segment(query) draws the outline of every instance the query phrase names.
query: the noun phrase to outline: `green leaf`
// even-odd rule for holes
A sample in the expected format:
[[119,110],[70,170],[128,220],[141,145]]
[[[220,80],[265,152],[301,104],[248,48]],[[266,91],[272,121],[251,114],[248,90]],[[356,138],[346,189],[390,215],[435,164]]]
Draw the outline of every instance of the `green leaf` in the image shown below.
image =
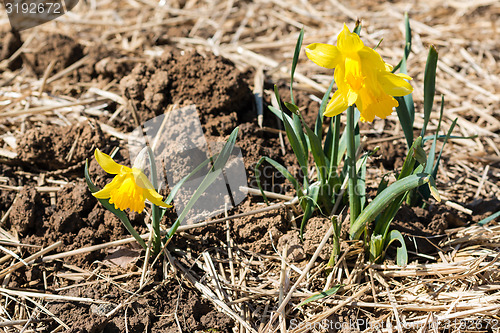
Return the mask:
[[[389,226],[405,199],[406,193],[403,193],[394,200],[377,218],[375,223],[375,227],[374,234],[380,234],[386,236],[389,230]],[[414,171],[414,167],[416,163],[416,155],[415,151],[421,148],[422,137],[418,137],[413,143],[404,162],[400,173],[397,179],[401,180],[415,172]],[[420,158],[425,162],[425,152],[424,156]]]
[[403,164],[403,166],[399,175],[398,176],[398,180],[400,180],[410,175],[414,172],[414,168],[417,155],[422,160],[424,165],[425,165],[425,152],[423,152],[424,156],[421,156],[423,150],[420,150],[417,154],[416,150],[417,150],[419,146],[421,148],[422,137],[418,137],[413,143]]
[[366,169],[367,160],[369,156],[373,155],[374,152],[368,152],[364,154],[363,155],[357,162],[356,166],[358,174],[358,186],[357,186],[359,191],[358,195],[360,200],[361,208],[362,210],[365,205],[366,201],[366,173],[367,167]]
[[408,12],[405,12],[404,19],[405,17],[405,38],[406,42],[404,56],[406,60],[407,60],[411,51],[412,41],[412,35],[410,23],[409,19]]
[[329,163],[329,173],[328,177],[329,181],[333,177],[337,177],[337,170],[339,157],[340,141],[340,115],[338,115],[332,118],[329,128],[325,141],[324,148],[325,155]]
[[377,190],[377,194],[375,195],[378,195],[384,190],[387,188],[389,181],[386,175],[383,175],[381,180],[379,184]]
[[432,175],[435,179],[437,177],[437,173],[440,161],[442,156],[443,150],[453,130],[456,125],[458,118],[455,118],[450,127],[447,133],[442,146],[440,152],[436,161],[436,163],[432,172]]
[[432,145],[428,155],[427,162],[425,170],[425,172],[430,173],[432,172],[432,169],[434,164],[435,152],[436,148],[437,140],[441,126],[443,114],[444,112],[444,95],[441,95],[441,103],[440,114],[438,124]]
[[[347,131],[344,130],[340,139],[340,141],[338,147],[338,154],[337,158],[336,165],[340,165],[341,160],[342,162],[343,157],[346,152],[347,148]],[[360,115],[359,111],[356,111],[354,117],[354,123],[358,124],[359,123]],[[340,131],[340,115],[338,115],[339,123],[339,133]]]
[[361,21],[359,20],[357,20],[355,25],[355,29],[354,27],[353,32],[359,35],[360,35],[361,29],[362,28]]
[[306,163],[307,162],[308,156],[308,151],[309,153],[308,147],[310,147],[309,137],[305,135],[302,127],[302,123],[306,124],[305,123],[302,117],[299,112],[299,114],[292,114],[293,127],[297,136],[300,140],[306,159]]
[[283,123],[284,121],[284,117],[287,117],[289,120],[290,123],[292,120],[288,115],[284,113],[280,110],[272,106],[268,106],[268,109],[275,114]]
[[277,102],[280,110],[283,110],[281,103],[280,95],[279,94],[278,88],[275,84],[274,86],[274,91]]
[[381,38],[377,44],[373,49],[374,50],[378,49],[378,48],[381,44],[383,40],[383,38]]
[[304,33],[304,28],[302,28],[299,34],[294,53],[291,70],[290,90],[291,98],[292,103],[295,104],[293,94],[293,87],[294,75],[298,61],[299,56],[300,54],[300,50],[302,45]]
[[378,235],[372,234],[371,239],[370,237],[369,252],[370,261],[375,263],[379,261],[382,257],[383,251],[384,240],[382,235]]
[[301,140],[297,134],[294,129],[294,124],[289,122],[289,119],[283,114],[283,121],[288,139],[293,151],[302,170],[308,170],[308,158],[306,149],[303,145]]
[[[413,151],[413,155],[417,162],[423,165],[426,165],[427,161],[427,157],[426,154],[421,145],[416,145]],[[419,138],[421,138],[420,136]]]
[[299,112],[299,107],[292,103],[284,102],[286,108],[291,112],[295,114]]
[[[308,166],[308,159],[307,142],[302,129],[300,119],[294,112],[293,119],[282,111],[275,108],[269,105],[269,110],[275,114],[283,123],[285,127],[285,132],[299,164],[302,170],[307,170]],[[277,100],[280,101],[279,93],[276,84],[274,90]]]
[[311,151],[313,155],[314,161],[316,165],[319,179],[322,185],[327,182],[327,178],[329,173],[327,169],[326,158],[323,151],[320,138],[304,123],[304,127],[306,131],[309,138]]
[[332,295],[338,292],[339,289],[343,286],[342,284],[338,284],[332,288],[314,295],[301,302],[297,307],[300,307],[310,302],[319,300]]
[[321,137],[323,121],[323,115],[329,100],[330,94],[333,88],[335,81],[333,78],[332,80],[329,87],[323,96],[318,112],[316,121],[315,126],[315,134],[319,137]]
[[400,266],[406,266],[408,262],[408,255],[405,242],[403,237],[401,233],[400,232],[396,230],[392,230],[388,235],[387,244],[386,248],[388,248],[392,242],[396,241],[400,241],[399,242],[401,246],[397,248],[396,263]]
[[438,191],[436,186],[435,179],[434,177],[431,177],[429,182],[428,184],[431,195],[433,196],[436,201],[441,202],[441,199]]
[[397,181],[388,187],[378,195],[374,199],[359,215],[350,229],[350,237],[355,240],[359,238],[365,227],[368,223],[372,221],[392,202],[402,194],[412,189],[429,182],[430,178],[430,175],[423,173],[412,175]]
[[[478,135],[464,136],[451,135],[450,134],[449,139],[474,139],[478,137]],[[424,143],[435,138],[435,135],[431,135],[424,137],[423,140]],[[439,140],[443,140],[448,136],[444,135],[438,135],[437,139]]]
[[405,12],[405,39],[406,41],[404,51],[404,55],[401,61],[393,68],[392,72],[394,73],[402,66],[404,61],[404,69],[406,74],[406,63],[408,58],[411,51],[412,41],[412,36],[409,18],[407,12]]
[[[103,206],[118,217],[122,222],[128,231],[145,250],[148,247],[141,237],[139,233],[134,229],[126,215],[122,210],[116,209],[113,205],[109,203],[109,199],[97,199]],[[88,158],[85,163],[84,172],[85,179],[87,184],[89,188],[92,193],[99,191],[99,190],[92,181],[89,175],[88,168]]]
[[266,204],[268,204],[267,197],[264,192],[261,184],[260,177],[261,172],[260,172],[259,168],[264,161],[268,162],[270,164],[288,180],[294,187],[300,198],[302,196],[302,192],[301,187],[299,183],[290,173],[286,168],[279,163],[272,159],[266,156],[259,159],[255,166],[255,175],[257,184],[260,190]]
[[303,233],[306,225],[308,221],[312,215],[316,206],[318,205],[317,203],[319,191],[319,187],[316,185],[311,185],[307,190],[307,196],[304,196],[303,199],[305,202],[305,208],[303,217],[301,222],[300,231],[300,237],[302,241],[303,239]]
[[407,147],[411,147],[413,140],[413,122],[411,118],[410,112],[407,106],[406,100],[402,97],[394,97],[398,102],[399,105],[396,108],[397,114],[400,122],[407,142]]
[[361,210],[361,204],[360,199],[357,193],[357,185],[358,181],[356,163],[357,156],[356,155],[358,144],[356,137],[359,137],[359,130],[356,135],[355,128],[358,124],[354,122],[355,107],[350,105],[347,109],[347,119],[345,131],[347,134],[347,156],[346,163],[348,167],[349,176],[348,181],[348,188],[349,204],[351,225],[353,225]]
[[478,225],[483,226],[490,222],[491,221],[498,217],[500,217],[500,211],[497,211],[497,212],[493,214],[486,218],[485,218],[478,222]]
[[423,127],[421,133],[422,138],[425,135],[426,129],[429,121],[434,99],[435,91],[436,67],[437,69],[438,54],[435,48],[431,45],[428,55],[424,75],[424,120]]
[[172,237],[191,209],[196,203],[197,201],[210,185],[218,178],[227,162],[233,150],[238,133],[239,128],[237,126],[231,134],[222,149],[219,153],[217,158],[212,167],[200,184],[197,189],[188,202],[185,206],[183,210],[169,230],[166,239],[168,239]]
[[340,248],[340,246],[341,222],[340,224],[336,215],[332,215],[334,216],[331,216],[331,221],[333,229],[332,242],[333,247],[329,262],[328,262],[327,266],[329,267],[333,267],[335,265],[337,258],[340,254],[341,253]]

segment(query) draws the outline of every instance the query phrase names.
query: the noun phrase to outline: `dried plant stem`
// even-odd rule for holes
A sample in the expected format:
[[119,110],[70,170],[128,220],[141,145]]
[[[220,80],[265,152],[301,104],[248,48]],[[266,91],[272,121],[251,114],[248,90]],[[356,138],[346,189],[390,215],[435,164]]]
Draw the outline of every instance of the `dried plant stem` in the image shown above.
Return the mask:
[[290,289],[287,295],[276,311],[271,318],[265,327],[264,331],[270,331],[273,324],[276,319],[277,315],[282,312],[290,300],[294,292],[310,270],[313,266],[322,249],[325,245],[333,233],[333,226],[330,226],[327,233],[324,235],[322,240],[312,257],[300,276],[294,284]]
[[218,298],[214,292],[209,288],[201,283],[192,276],[187,269],[180,264],[176,261],[173,261],[177,267],[184,275],[193,285],[197,289],[203,294],[219,308],[241,324],[250,332],[256,333],[258,332],[249,325],[246,321],[231,309],[228,305]]
[[14,296],[29,297],[44,299],[56,300],[63,301],[69,301],[89,303],[105,304],[108,302],[102,301],[94,300],[90,298],[72,297],[73,296],[57,295],[44,293],[23,291],[7,289],[7,288],[0,287],[0,292],[3,293]]
[[34,263],[36,259],[40,258],[42,256],[47,253],[48,253],[62,245],[62,241],[59,241],[41,250],[30,256],[23,261],[21,261],[11,266],[4,269],[4,270],[0,271],[0,279],[6,276],[6,275],[15,271],[21,267],[26,265],[30,265]]
[[354,301],[366,293],[370,289],[370,285],[366,285],[363,287],[353,295],[348,298],[332,308],[327,310],[320,314],[315,316],[311,320],[307,320],[307,325],[303,325],[299,328],[290,332],[296,333],[300,333],[309,331],[313,326],[314,328],[314,323],[320,322],[335,313],[341,308],[346,305]]
[[13,117],[25,115],[31,115],[43,113],[54,110],[67,107],[79,106],[84,105],[106,101],[108,99],[100,99],[92,98],[90,99],[82,100],[75,102],[61,104],[48,106],[35,107],[30,109],[13,111],[8,112],[0,113],[0,118],[9,117]]

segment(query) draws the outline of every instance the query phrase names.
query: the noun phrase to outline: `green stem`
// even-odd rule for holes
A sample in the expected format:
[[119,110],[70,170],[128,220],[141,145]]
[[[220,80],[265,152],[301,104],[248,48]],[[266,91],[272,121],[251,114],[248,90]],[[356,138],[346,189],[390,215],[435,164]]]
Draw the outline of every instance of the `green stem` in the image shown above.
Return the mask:
[[354,134],[355,127],[354,116],[355,110],[354,106],[350,106],[347,110],[347,122],[346,126],[347,136],[347,158],[349,177],[348,192],[349,196],[350,216],[350,222],[351,226],[352,226],[360,213],[361,204],[360,199],[356,193],[357,189],[357,185],[356,158],[356,152],[357,148],[355,142],[355,132]]
[[159,207],[153,204],[152,205],[152,223],[153,239],[152,237],[153,254],[156,255],[160,252],[161,248],[161,233],[159,219],[160,214],[159,209]]
[[340,239],[341,225],[336,216],[332,216],[331,221],[334,229],[333,236],[333,247],[329,262],[328,262],[327,266],[330,267],[336,266],[335,265],[337,258],[340,254]]
[[[160,251],[162,247],[161,242],[160,217],[161,218],[159,207],[152,203],[152,230],[153,234],[152,239],[152,245],[153,255],[157,255]],[[158,184],[157,173],[154,155],[152,150],[148,145],[148,154],[150,163],[150,167],[152,184],[157,192],[158,190]]]
[[338,115],[331,119],[334,121],[334,141],[333,145],[334,149],[332,159],[334,164],[333,164],[336,168],[338,165],[339,143],[340,143],[340,121],[341,123],[340,115]]

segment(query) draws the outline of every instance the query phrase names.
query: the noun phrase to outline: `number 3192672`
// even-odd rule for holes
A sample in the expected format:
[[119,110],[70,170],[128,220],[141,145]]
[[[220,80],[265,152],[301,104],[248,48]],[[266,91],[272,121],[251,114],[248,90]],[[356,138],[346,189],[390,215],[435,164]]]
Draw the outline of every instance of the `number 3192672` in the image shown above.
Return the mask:
[[25,2],[13,1],[15,2],[6,1],[5,4],[7,14],[50,14],[62,14],[62,7],[60,2]]

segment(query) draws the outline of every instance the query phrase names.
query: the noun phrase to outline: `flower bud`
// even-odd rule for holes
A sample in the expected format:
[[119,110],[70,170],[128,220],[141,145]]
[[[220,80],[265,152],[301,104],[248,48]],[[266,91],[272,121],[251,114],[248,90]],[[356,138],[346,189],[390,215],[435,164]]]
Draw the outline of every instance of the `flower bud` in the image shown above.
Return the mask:
[[135,159],[134,161],[133,168],[135,168],[139,169],[143,171],[145,170],[148,156],[148,148],[146,145],[139,153]]

